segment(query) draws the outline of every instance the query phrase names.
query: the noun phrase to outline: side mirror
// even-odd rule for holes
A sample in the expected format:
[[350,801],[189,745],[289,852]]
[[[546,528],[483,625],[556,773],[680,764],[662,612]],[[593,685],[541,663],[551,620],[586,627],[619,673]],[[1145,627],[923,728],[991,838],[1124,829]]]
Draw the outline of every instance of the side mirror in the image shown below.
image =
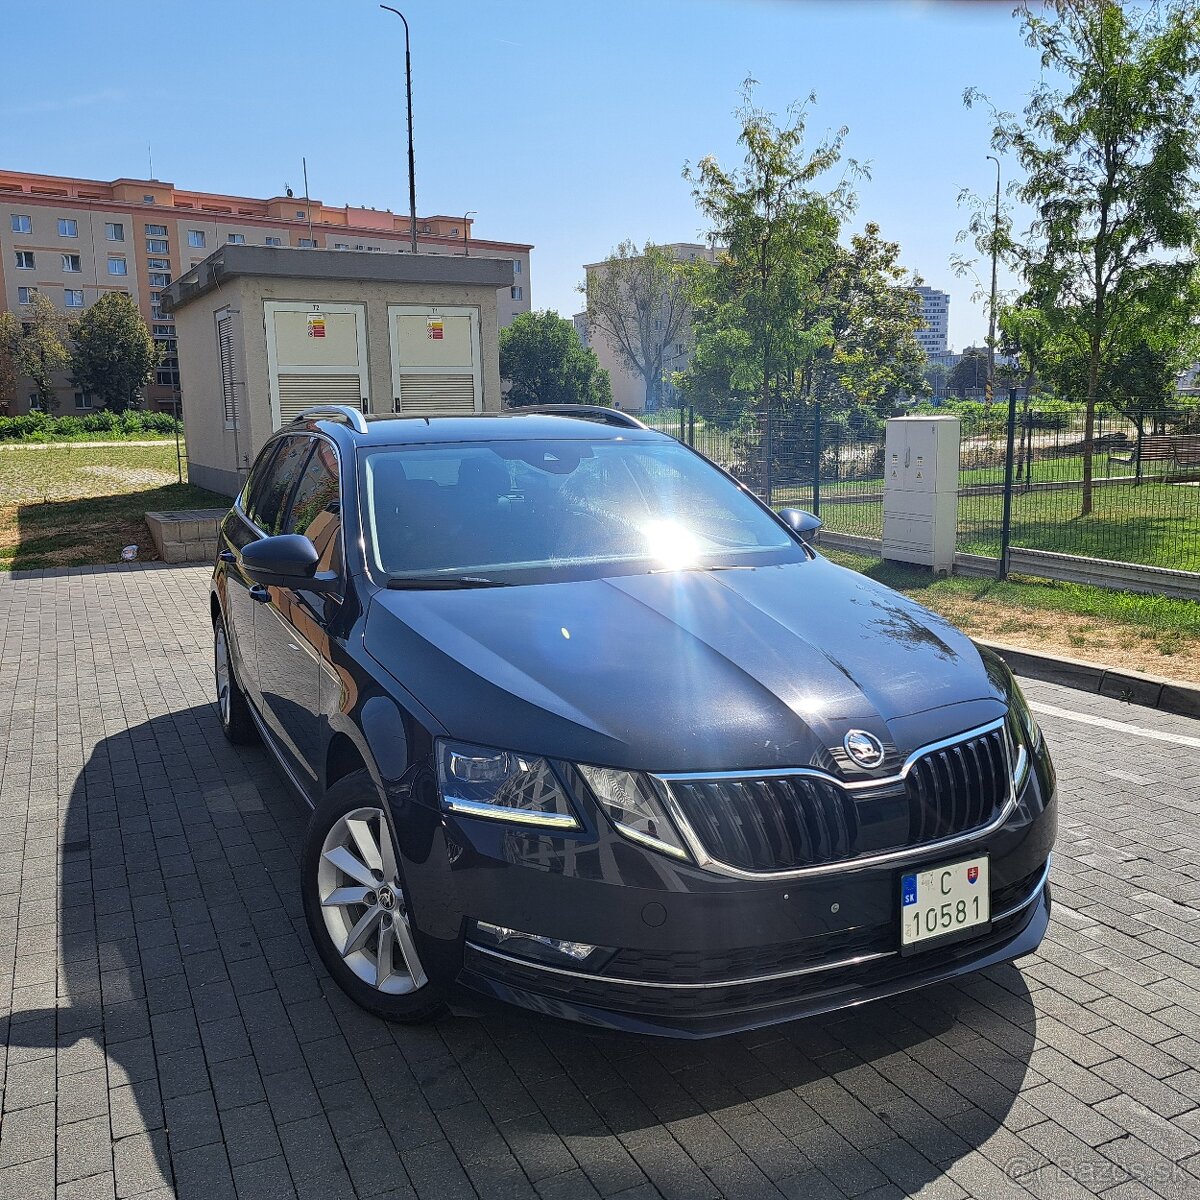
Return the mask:
[[820,518],[804,510],[787,508],[779,511],[778,516],[802,539],[806,541],[822,527],[823,523]]
[[255,583],[265,587],[278,586],[318,592],[332,590],[336,583],[336,576],[331,573],[317,574],[319,555],[312,541],[303,535],[285,534],[265,538],[249,543],[241,551],[241,563],[245,574]]

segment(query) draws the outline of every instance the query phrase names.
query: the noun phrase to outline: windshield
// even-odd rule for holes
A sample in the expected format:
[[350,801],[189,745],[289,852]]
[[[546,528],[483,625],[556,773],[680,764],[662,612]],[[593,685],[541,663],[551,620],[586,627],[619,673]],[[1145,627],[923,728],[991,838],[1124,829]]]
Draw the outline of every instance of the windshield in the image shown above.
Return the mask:
[[476,442],[388,447],[364,452],[362,462],[368,554],[375,569],[390,578],[454,575],[503,582],[530,582],[676,569],[751,566],[805,560],[804,550],[743,491],[701,458],[672,440],[598,440]]

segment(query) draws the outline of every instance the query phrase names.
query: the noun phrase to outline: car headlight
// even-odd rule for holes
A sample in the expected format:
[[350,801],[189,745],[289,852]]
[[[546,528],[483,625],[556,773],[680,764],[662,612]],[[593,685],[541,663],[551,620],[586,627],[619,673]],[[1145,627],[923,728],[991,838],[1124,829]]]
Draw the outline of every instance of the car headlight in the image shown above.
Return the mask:
[[578,769],[593,793],[599,806],[617,830],[631,840],[681,859],[690,859],[689,855],[672,824],[664,812],[649,780],[639,773],[609,768],[579,765]]
[[449,811],[471,816],[556,829],[579,829],[579,822],[572,809],[565,789],[551,766],[544,758],[460,742],[438,741],[437,746],[438,781],[443,805]]
[[1041,731],[1016,680],[1010,675],[1008,683],[1008,696],[1009,710],[1007,722],[1012,743],[1017,756],[1013,765],[1014,785],[1018,792],[1027,778],[1033,757],[1041,744]]

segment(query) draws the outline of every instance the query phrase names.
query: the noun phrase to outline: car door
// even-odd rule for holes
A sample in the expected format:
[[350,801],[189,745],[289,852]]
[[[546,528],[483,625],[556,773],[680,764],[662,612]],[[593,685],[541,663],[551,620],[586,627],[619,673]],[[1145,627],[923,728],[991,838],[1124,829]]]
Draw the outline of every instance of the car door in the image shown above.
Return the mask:
[[245,486],[222,523],[218,555],[223,565],[224,592],[222,602],[235,673],[240,686],[256,710],[260,708],[257,681],[258,677],[254,643],[255,605],[249,594],[253,582],[242,570],[240,559],[241,549],[260,535],[256,520],[256,513],[266,491],[271,464],[279,448],[279,442],[271,442],[263,449],[251,470]]
[[[285,766],[303,790],[310,791],[312,780],[304,745],[308,722],[294,705],[316,704],[318,677],[310,654],[305,651],[302,635],[293,626],[295,594],[291,588],[255,585],[248,590],[254,609],[254,651],[257,668],[257,705],[260,717]],[[264,536],[283,534],[292,496],[312,448],[313,438],[305,433],[281,438],[262,496],[254,512],[255,523]]]

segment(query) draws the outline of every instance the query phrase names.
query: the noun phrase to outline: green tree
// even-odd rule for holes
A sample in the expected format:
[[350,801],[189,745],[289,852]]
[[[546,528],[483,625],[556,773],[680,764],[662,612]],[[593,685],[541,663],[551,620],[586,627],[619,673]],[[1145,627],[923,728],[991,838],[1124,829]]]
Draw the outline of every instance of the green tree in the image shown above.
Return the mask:
[[[1189,2],[1128,10],[1115,0],[1054,0],[1043,8],[1022,8],[1025,40],[1039,51],[1044,75],[1020,118],[997,113],[991,141],[998,153],[1014,153],[1023,173],[1015,195],[1034,209],[1034,219],[1023,241],[1014,241],[1007,247],[1023,278],[1023,293],[1002,324],[1019,342],[1038,374],[1059,387],[1069,381],[1086,400],[1081,513],[1091,513],[1095,412],[1111,385],[1111,372],[1157,323],[1178,324],[1170,317],[1189,304],[1197,269],[1195,250],[1200,239],[1200,204],[1195,179],[1200,159],[1200,102],[1196,90],[1200,59],[1200,12]],[[969,90],[964,98],[970,105],[979,95]]]
[[924,396],[929,390],[924,374],[926,358],[914,334],[922,325],[922,310],[914,288],[920,281],[899,265],[899,244],[882,239],[878,225],[869,221],[862,232],[851,236],[849,247],[834,246],[818,279],[818,300],[813,323],[829,333],[826,341],[814,349],[811,359],[801,367],[800,398],[839,408],[866,406],[887,414],[899,397]]
[[518,406],[572,403],[611,405],[611,388],[608,374],[600,365],[595,353],[581,344],[572,323],[551,310],[519,314],[499,335],[500,375],[509,385],[506,397],[508,405]]
[[132,298],[125,293],[113,292],[101,296],[72,327],[73,345],[71,356],[71,371],[75,385],[98,399],[111,411],[118,412],[139,406],[142,391],[151,380],[161,354]]
[[68,348],[69,324],[64,314],[41,292],[36,292],[18,314],[5,313],[0,325],[0,358],[9,364],[6,369],[15,379],[26,377],[32,381],[37,397],[37,406],[47,413],[58,407],[54,376],[70,367],[70,352]]
[[984,391],[988,375],[988,359],[986,350],[978,347],[968,347],[951,370],[949,378],[949,390],[958,397],[965,398],[969,392],[980,393]]
[[683,170],[701,212],[710,224],[713,243],[722,247],[714,264],[691,264],[696,346],[693,368],[681,380],[686,394],[716,401],[715,390],[724,379],[727,397],[753,398],[761,416],[768,417],[773,405],[794,399],[797,373],[819,347],[829,345],[832,335],[828,318],[814,316],[819,300],[819,275],[836,255],[839,221],[854,205],[848,179],[857,167],[848,163],[846,176],[828,192],[817,190],[820,178],[841,162],[844,128],[808,151],[804,148],[807,105],[792,108],[783,124],[753,102],[754,80],[746,80],[738,116],[745,155],[742,167],[727,171],[712,155]]
[[15,358],[15,347],[20,334],[20,322],[16,315],[8,310],[1,310],[0,315],[0,406],[8,406],[15,400],[18,380]]
[[597,267],[589,271],[585,288],[588,325],[607,339],[621,360],[644,379],[646,411],[656,411],[660,405],[664,381],[683,356],[675,348],[690,341],[691,312],[687,299],[684,267],[670,249],[648,242],[639,250],[632,241],[626,240]]

